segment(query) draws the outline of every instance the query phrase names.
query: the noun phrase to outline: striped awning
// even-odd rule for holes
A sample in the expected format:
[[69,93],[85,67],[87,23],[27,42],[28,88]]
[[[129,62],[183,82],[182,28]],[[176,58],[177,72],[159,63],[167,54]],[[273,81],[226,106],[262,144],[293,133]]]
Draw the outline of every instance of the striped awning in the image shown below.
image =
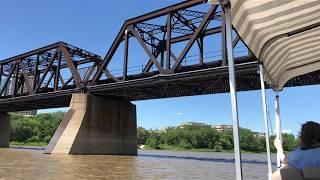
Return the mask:
[[231,0],[231,6],[232,22],[239,35],[259,60],[263,62],[265,69],[265,77],[268,84],[272,86],[275,90],[281,90],[287,81],[294,77],[312,72],[320,69],[320,0]]

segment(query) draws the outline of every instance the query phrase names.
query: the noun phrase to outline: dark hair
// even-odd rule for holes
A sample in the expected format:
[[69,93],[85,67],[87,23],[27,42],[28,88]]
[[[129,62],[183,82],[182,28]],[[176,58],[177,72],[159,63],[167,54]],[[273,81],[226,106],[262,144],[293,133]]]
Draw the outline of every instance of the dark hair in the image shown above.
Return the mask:
[[313,148],[315,144],[320,143],[320,124],[312,121],[305,122],[302,126],[300,134],[300,148],[303,149],[308,149]]

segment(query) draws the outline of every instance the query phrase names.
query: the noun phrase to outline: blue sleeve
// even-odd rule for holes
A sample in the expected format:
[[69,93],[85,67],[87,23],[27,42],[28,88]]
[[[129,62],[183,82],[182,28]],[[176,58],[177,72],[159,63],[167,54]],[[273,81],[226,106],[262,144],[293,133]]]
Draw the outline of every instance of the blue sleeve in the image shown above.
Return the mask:
[[320,148],[315,148],[317,149],[303,150],[297,149],[291,152],[288,157],[288,164],[299,169],[303,169],[307,167],[320,167]]
[[301,163],[300,165],[301,161],[300,156],[301,156],[300,154],[300,150],[298,149],[297,149],[293,150],[293,151],[289,153],[288,158],[288,164],[296,168],[301,169]]

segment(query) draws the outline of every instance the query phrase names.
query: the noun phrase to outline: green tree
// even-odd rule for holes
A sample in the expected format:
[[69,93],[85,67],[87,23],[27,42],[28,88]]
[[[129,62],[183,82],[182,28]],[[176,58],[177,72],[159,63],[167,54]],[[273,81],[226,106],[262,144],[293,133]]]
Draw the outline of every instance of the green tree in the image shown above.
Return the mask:
[[254,143],[255,138],[254,134],[251,130],[244,128],[240,128],[239,135],[240,133],[240,147],[242,150],[249,151],[255,151],[256,149],[256,145]]
[[179,144],[178,146],[183,149],[191,149],[192,147],[192,145],[184,139],[182,139]]
[[153,137],[151,137],[146,140],[146,145],[152,148],[156,149],[160,149],[160,145],[159,141],[155,138]]
[[146,144],[146,140],[150,137],[150,133],[145,129],[141,127],[139,127],[138,126],[137,131],[138,144],[140,145],[144,144],[142,145]]
[[282,135],[283,139],[283,147],[284,151],[291,151],[296,148],[297,148],[298,144],[298,140],[294,137],[294,135],[286,133],[285,133]]
[[226,131],[221,133],[220,142],[223,149],[228,150],[232,150],[233,148],[233,140],[232,131],[230,130]]
[[10,113],[11,123],[11,141],[26,142],[44,142],[48,143],[62,120],[64,116],[64,112],[57,112],[53,113],[48,113],[40,114],[36,116],[32,117],[25,117],[16,113]]
[[[152,130],[147,130],[141,127],[137,128],[138,144],[144,144],[152,148],[157,149],[169,147],[177,147],[182,149],[201,148],[210,148],[216,151],[231,150],[233,149],[233,138],[231,130],[220,132],[208,125],[200,123],[190,123],[190,124],[174,127],[167,127],[164,131]],[[56,112],[54,113],[45,113],[32,117],[25,117],[15,113],[11,113],[11,141],[16,141],[24,143],[27,142],[33,142],[48,143],[58,127],[64,116],[65,112]],[[253,152],[265,152],[265,138],[262,136],[248,129],[240,128],[240,146],[242,150]],[[283,134],[283,146],[285,151],[290,151],[297,147],[297,139],[291,134]],[[275,149],[273,145],[274,136],[270,136],[271,147],[271,151],[275,153]]]

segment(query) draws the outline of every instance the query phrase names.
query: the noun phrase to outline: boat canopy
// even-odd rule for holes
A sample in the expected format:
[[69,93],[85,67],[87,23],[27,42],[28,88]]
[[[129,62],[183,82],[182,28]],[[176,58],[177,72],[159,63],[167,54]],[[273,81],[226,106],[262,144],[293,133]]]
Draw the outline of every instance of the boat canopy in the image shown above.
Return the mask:
[[276,91],[282,90],[286,82],[294,77],[312,72],[320,69],[320,0],[230,0],[231,4],[231,17],[233,25],[239,35],[251,51],[264,65],[264,76],[267,83]]

